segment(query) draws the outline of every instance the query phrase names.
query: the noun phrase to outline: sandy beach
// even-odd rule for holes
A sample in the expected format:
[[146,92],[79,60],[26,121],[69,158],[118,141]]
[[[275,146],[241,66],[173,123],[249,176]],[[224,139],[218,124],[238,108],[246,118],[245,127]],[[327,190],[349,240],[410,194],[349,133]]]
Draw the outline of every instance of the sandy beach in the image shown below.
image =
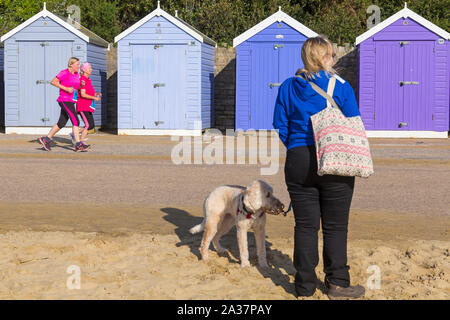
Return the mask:
[[[257,266],[254,236],[249,233],[250,268],[240,268],[235,228],[222,239],[222,244],[229,252],[221,257],[211,248],[209,262],[200,261],[198,248],[203,234],[191,235],[187,230],[202,220],[202,199],[216,186],[224,184],[247,184],[254,179],[263,179],[273,186],[275,193],[284,204],[289,204],[283,173],[284,154],[280,145],[280,169],[276,175],[262,177],[259,172],[260,165],[174,165],[170,160],[170,151],[174,144],[168,137],[118,137],[106,134],[91,135],[93,150],[85,154],[75,154],[70,148],[70,141],[61,137],[51,154],[43,152],[35,142],[36,136],[0,136],[0,175],[2,182],[0,189],[0,299],[296,299],[293,282],[295,271],[292,264],[294,220],[292,214],[268,217],[266,244],[269,269],[262,269]],[[450,176],[450,142],[446,140],[399,139],[395,140],[371,139],[376,174],[368,180],[358,178],[350,215],[348,255],[352,283],[366,286],[366,299],[450,299],[450,216],[448,195]],[[73,274],[68,272],[71,266],[79,267],[80,289],[70,289],[68,285]],[[314,296],[307,299],[328,299],[321,281]],[[315,271],[323,282],[322,260]],[[374,269],[379,271],[379,287],[374,286]]]

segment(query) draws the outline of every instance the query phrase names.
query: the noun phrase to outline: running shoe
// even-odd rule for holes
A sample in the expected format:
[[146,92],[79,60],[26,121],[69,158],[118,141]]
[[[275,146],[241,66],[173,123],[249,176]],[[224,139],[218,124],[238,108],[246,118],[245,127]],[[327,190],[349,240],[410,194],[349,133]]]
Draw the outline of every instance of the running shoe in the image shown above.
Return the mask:
[[76,145],[76,141],[74,137],[73,132],[70,132],[69,135],[71,138],[73,145]]
[[50,139],[47,137],[41,137],[40,136],[39,141],[43,147],[46,151],[51,151],[50,143]]
[[86,146],[82,143],[80,143],[76,145],[75,148],[75,152],[87,152],[88,148],[86,148]]
[[81,144],[84,145],[85,149],[86,147],[86,150],[90,148],[91,146],[87,144],[83,141],[81,141]]

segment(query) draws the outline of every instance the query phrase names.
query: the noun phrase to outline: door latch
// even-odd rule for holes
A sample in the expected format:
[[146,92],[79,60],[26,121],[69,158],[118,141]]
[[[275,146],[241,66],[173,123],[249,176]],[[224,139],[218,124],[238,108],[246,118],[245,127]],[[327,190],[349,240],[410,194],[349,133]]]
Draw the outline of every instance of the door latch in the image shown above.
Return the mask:
[[417,81],[399,81],[399,85],[401,86],[406,85],[417,85],[420,83]]

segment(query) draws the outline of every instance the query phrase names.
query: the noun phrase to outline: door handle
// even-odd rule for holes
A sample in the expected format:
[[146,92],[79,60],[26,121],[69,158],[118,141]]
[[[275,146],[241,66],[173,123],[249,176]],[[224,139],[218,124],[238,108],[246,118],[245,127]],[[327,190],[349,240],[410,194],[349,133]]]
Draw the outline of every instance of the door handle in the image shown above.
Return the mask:
[[156,126],[157,126],[164,123],[164,121],[156,121],[154,122]]
[[399,85],[401,86],[406,85],[417,85],[420,83],[417,81],[399,81]]
[[163,83],[156,83],[152,86],[155,88],[160,87],[165,87],[165,84]]
[[400,128],[407,126],[408,126],[408,123],[404,122],[400,122],[398,125],[399,129]]
[[270,83],[269,86],[271,88],[277,87],[281,86],[281,83]]
[[274,47],[275,51],[276,50],[279,48],[283,48],[285,46],[282,44],[275,44]]
[[36,80],[36,85],[40,84],[44,84],[47,82],[44,80]]

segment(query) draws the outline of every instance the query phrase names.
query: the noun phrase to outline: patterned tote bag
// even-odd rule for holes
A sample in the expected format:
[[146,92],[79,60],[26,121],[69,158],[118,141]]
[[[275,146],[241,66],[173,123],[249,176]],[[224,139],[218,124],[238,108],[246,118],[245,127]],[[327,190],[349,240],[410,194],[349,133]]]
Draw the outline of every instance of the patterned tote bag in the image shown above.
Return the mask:
[[332,97],[336,81],[336,77],[331,77],[328,85],[327,94],[314,83],[309,81],[313,89],[327,100],[327,107],[323,110],[311,116],[318,162],[318,175],[321,176],[326,174],[344,176],[355,176],[367,178],[374,173],[370,149],[364,126],[360,116],[346,117],[344,115]]

